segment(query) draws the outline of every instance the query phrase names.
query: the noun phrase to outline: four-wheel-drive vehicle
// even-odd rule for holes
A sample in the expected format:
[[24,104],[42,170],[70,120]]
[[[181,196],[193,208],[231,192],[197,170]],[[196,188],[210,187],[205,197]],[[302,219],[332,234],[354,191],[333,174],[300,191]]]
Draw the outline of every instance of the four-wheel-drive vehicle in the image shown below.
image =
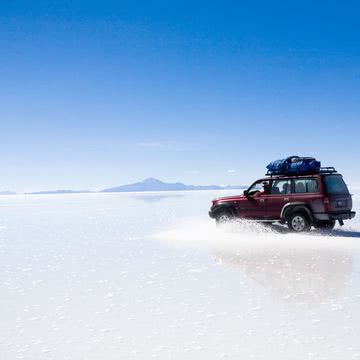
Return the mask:
[[351,219],[356,215],[352,208],[352,198],[341,174],[338,174],[334,168],[324,168],[318,173],[310,175],[284,175],[268,176],[253,183],[242,195],[238,195],[218,198],[212,201],[211,209],[209,213],[210,217],[216,219],[217,224],[238,218],[269,222],[276,222],[287,223],[290,229],[297,232],[308,231],[311,227],[332,229],[337,219],[342,226],[344,220]]

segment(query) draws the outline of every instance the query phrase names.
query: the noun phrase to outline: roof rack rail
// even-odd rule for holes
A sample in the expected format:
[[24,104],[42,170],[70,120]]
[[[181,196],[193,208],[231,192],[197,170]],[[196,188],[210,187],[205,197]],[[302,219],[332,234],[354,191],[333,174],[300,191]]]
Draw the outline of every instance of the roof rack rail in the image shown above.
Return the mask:
[[264,175],[267,176],[271,176],[269,177],[277,176],[281,176],[284,174],[275,174],[270,171],[269,171]]
[[333,167],[321,167],[320,169],[320,173],[335,173],[338,171]]
[[270,171],[269,171],[264,175],[272,177],[275,176],[279,177],[284,176],[296,176],[307,175],[322,174],[326,174],[337,173],[337,170],[333,167],[321,167],[319,172],[306,172],[300,173],[302,172],[296,173],[281,173],[275,174]]

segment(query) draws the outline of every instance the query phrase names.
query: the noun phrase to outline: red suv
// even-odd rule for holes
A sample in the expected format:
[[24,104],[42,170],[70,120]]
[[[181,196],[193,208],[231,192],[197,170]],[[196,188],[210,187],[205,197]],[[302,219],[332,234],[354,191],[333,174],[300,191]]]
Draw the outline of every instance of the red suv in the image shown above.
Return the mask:
[[209,213],[210,217],[216,219],[217,224],[238,218],[269,222],[276,222],[287,223],[290,229],[297,232],[308,231],[311,227],[332,229],[337,219],[342,226],[344,220],[353,218],[356,212],[352,211],[352,198],[342,176],[334,170],[328,170],[313,175],[281,176],[270,176],[257,180],[241,195],[218,198],[212,201],[212,206]]

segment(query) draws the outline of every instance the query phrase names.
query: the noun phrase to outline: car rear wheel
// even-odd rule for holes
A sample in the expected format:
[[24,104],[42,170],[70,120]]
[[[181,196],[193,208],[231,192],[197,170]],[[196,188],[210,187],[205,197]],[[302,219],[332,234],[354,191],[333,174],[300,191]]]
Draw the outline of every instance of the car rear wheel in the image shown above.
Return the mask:
[[294,213],[289,216],[288,222],[288,226],[292,231],[297,232],[305,232],[310,230],[311,226],[310,222],[307,215],[304,213]]
[[336,220],[330,220],[326,221],[318,221],[318,222],[314,224],[314,226],[316,229],[325,230],[332,230],[334,227],[336,222],[334,221]]
[[233,218],[232,214],[228,211],[223,210],[216,214],[216,224],[218,225],[222,225],[227,223],[233,220]]

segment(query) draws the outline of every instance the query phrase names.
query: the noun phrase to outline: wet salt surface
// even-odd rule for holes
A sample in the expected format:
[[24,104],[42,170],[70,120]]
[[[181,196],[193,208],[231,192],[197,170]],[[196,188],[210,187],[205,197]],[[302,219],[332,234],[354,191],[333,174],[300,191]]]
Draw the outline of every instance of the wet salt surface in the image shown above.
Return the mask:
[[[282,226],[266,227],[244,221],[218,230],[207,214],[211,199],[217,196],[217,192],[189,192],[183,193],[117,194],[92,194],[41,196],[6,196],[0,198],[0,261],[1,267],[0,296],[0,359],[188,359],[360,359],[360,221],[356,218],[329,234],[314,231],[306,235],[291,234]],[[360,197],[354,196],[354,209],[359,211]]]

